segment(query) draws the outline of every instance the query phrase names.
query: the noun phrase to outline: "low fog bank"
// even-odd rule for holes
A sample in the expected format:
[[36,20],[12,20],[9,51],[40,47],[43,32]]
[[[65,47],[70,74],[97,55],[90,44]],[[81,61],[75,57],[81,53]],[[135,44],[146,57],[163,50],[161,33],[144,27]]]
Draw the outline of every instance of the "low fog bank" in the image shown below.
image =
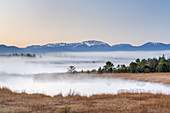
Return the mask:
[[23,57],[17,56],[19,57],[14,57],[0,56],[0,73],[17,74],[30,74],[49,73],[63,73],[67,72],[67,68],[71,65],[75,66],[77,71],[86,70],[98,69],[98,67],[102,66],[108,61],[112,61],[115,66],[118,64],[123,64],[127,65],[131,62],[138,58],[142,59],[145,58],[151,58],[155,57],[157,58],[163,55],[164,53],[166,57],[170,57],[170,51],[146,51],[144,52],[140,51],[128,52],[123,51],[125,52],[62,52],[46,54],[36,55],[36,57],[31,58],[27,57]]
[[41,93],[52,96],[59,94],[61,94],[64,96],[68,95],[70,93],[74,94],[78,94],[86,96],[90,96],[94,94],[116,94],[121,91],[125,91],[128,90],[136,92],[146,92],[157,93],[170,94],[170,85],[167,85],[159,83],[155,83],[138,81],[119,79],[96,77],[95,75],[87,74],[55,74],[57,73],[49,74],[29,74],[22,76],[24,75],[10,74],[5,74],[1,73],[0,76],[0,87],[6,87],[14,91],[20,92],[24,91],[31,94],[34,93]]

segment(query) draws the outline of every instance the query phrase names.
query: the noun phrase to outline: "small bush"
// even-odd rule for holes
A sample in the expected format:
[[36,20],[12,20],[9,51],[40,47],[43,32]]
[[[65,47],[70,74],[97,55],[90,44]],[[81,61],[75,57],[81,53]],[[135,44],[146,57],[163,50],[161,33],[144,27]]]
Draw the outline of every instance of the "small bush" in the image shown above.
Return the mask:
[[60,112],[65,113],[69,113],[71,108],[72,107],[70,107],[67,105],[61,108],[62,111]]

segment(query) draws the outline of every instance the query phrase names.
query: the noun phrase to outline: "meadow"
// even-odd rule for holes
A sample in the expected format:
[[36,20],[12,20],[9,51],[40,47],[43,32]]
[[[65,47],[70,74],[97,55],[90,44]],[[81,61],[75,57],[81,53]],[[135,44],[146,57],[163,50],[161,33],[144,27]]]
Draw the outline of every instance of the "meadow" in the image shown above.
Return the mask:
[[48,96],[41,94],[32,94],[32,95],[24,93],[17,93],[13,92],[10,90],[5,88],[1,88],[0,91],[0,112],[3,113],[31,113],[57,113],[61,112],[66,113],[106,113],[130,113],[128,112],[135,113],[169,113],[170,111],[170,95],[157,94],[145,93],[123,93],[123,92],[116,95],[105,94],[99,95],[94,95],[89,97],[69,94],[68,96],[64,97],[61,95],[57,95],[53,97]]

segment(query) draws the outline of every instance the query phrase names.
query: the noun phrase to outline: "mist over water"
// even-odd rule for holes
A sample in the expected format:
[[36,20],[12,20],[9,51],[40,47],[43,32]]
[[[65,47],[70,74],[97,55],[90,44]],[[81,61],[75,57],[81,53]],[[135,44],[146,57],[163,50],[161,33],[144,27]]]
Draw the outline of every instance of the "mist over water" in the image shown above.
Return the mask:
[[130,90],[134,90],[139,89],[147,92],[149,91],[153,93],[161,92],[165,94],[170,94],[170,86],[158,83],[143,82],[127,80],[108,78],[103,78],[95,77],[91,75],[82,75],[58,74],[67,72],[67,68],[71,65],[75,66],[77,71],[85,70],[98,69],[98,67],[105,65],[106,62],[109,61],[113,62],[114,65],[117,66],[117,64],[123,64],[127,65],[131,62],[136,60],[138,58],[142,59],[145,58],[150,58],[162,56],[163,54],[168,58],[170,55],[170,51],[149,51],[145,52],[139,51],[141,52],[67,52],[55,53],[36,55],[36,58],[20,57],[14,57],[0,56],[0,87],[7,87],[14,91],[20,92],[25,91],[28,93],[43,93],[52,96],[62,93],[63,95],[67,95],[70,91],[83,95],[89,96],[93,94],[100,94],[104,93],[115,94],[122,89]]
[[85,70],[97,69],[101,66],[105,65],[105,62],[110,61],[116,66],[118,64],[123,64],[127,65],[131,62],[136,60],[138,58],[142,59],[145,58],[150,58],[162,56],[164,53],[168,58],[170,55],[170,51],[147,51],[141,52],[143,51],[138,52],[134,51],[136,52],[63,52],[46,54],[38,55],[34,58],[20,57],[0,57],[0,73],[17,74],[29,74],[48,73],[60,73],[67,72],[67,68],[71,65],[75,66],[78,71]]
[[78,94],[84,96],[90,96],[94,94],[116,94],[122,90],[131,90],[135,92],[146,92],[157,93],[170,94],[170,85],[166,85],[158,83],[145,82],[128,80],[118,79],[109,78],[93,77],[93,75],[83,74],[77,74],[73,75],[67,74],[49,74],[29,75],[25,75],[23,78],[23,75],[15,75],[9,74],[11,75],[5,74],[1,74],[0,77],[0,87],[5,86],[11,89],[12,91],[21,92],[23,91],[31,94],[34,93],[41,93],[52,96],[59,94],[61,94],[65,96],[71,93]]

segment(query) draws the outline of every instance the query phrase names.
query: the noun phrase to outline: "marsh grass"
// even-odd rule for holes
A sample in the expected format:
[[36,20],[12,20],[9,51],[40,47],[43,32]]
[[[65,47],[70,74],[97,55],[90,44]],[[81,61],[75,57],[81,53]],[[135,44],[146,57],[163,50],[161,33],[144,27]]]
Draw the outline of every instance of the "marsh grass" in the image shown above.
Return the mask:
[[67,104],[66,106],[62,107],[61,110],[62,113],[69,113],[71,108],[71,106],[70,108]]
[[137,93],[125,92],[121,92],[116,95],[108,94],[94,95],[89,97],[83,96],[77,95],[79,94],[73,95],[71,94],[65,97],[64,98],[61,94],[53,97],[48,96],[41,94],[33,94],[19,93],[13,92],[10,90],[6,88],[0,88],[0,113],[30,113],[28,112],[37,113],[52,113],[57,113],[61,112],[62,107],[68,105],[68,107],[71,107],[70,112],[71,113],[89,113],[87,112],[94,113],[104,112],[111,113],[122,113],[120,112],[127,113],[129,112],[134,113],[169,113],[170,111],[170,95],[157,94],[145,93]]

